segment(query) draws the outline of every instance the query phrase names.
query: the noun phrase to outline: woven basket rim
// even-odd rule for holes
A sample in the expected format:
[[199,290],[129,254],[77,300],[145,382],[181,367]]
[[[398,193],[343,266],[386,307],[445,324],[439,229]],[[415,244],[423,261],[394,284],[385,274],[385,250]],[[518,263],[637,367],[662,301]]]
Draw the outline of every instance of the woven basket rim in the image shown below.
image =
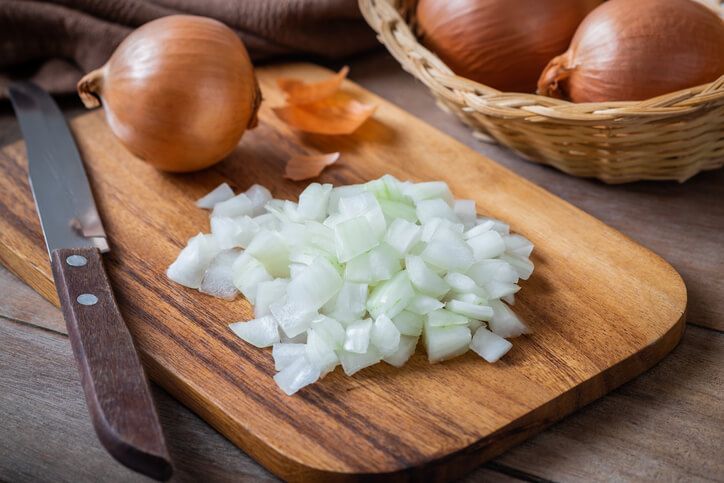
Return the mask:
[[[383,42],[406,70],[426,85],[437,95],[454,98],[455,102],[466,106],[470,109],[490,116],[539,122],[594,124],[598,122],[625,122],[631,118],[658,120],[671,117],[679,117],[693,114],[717,101],[724,102],[724,75],[712,82],[672,92],[640,101],[621,101],[577,103],[531,93],[501,91],[456,74],[432,52],[423,46],[403,17],[396,4],[411,3],[410,0],[358,0],[359,6],[368,24],[375,30]],[[724,6],[708,4],[706,6],[724,16]],[[411,53],[403,44],[414,49]],[[390,45],[391,38],[398,45]]]

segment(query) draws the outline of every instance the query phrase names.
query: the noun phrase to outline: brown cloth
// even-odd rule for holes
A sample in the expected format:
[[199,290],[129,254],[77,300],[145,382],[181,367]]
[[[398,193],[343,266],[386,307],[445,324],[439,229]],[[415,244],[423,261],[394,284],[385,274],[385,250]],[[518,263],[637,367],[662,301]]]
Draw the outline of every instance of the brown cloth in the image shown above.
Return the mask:
[[5,86],[13,79],[22,78],[31,79],[53,93],[69,93],[75,91],[75,84],[83,74],[104,64],[124,37],[137,27],[158,17],[182,13],[213,17],[227,24],[239,35],[255,62],[295,54],[334,59],[371,49],[377,45],[373,32],[362,19],[356,0],[58,0],[52,1],[0,0],[0,97],[5,96]]

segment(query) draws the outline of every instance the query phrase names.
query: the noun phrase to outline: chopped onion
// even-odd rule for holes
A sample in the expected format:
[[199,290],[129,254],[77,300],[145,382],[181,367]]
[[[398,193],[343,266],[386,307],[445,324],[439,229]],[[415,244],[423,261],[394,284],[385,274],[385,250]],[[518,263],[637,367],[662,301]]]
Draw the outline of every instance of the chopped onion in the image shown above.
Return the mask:
[[319,334],[314,328],[310,328],[307,333],[307,341],[305,347],[305,354],[308,361],[314,366],[319,368],[322,373],[326,373],[332,371],[339,363],[339,359],[334,349],[334,346],[328,343],[326,339]]
[[232,298],[239,290],[254,306],[254,321],[231,323],[230,328],[245,341],[258,347],[272,346],[277,385],[289,395],[314,382],[340,365],[347,376],[383,360],[399,368],[412,356],[422,335],[429,362],[439,362],[472,350],[491,363],[501,358],[512,346],[506,339],[529,331],[505,302],[512,305],[519,281],[529,279],[534,267],[529,258],[533,244],[520,235],[510,233],[507,223],[477,215],[474,200],[454,200],[445,182],[410,183],[388,175],[365,184],[340,187],[311,183],[296,201],[273,199],[269,190],[257,184],[235,197],[227,185],[221,185],[197,203],[211,210],[211,235],[200,234],[191,239],[168,269],[169,279],[221,298]]
[[423,323],[423,316],[404,310],[392,319],[392,320],[395,325],[401,334],[407,336],[418,336],[422,333]]
[[167,271],[167,276],[172,280],[180,284],[190,288],[200,288],[206,269],[220,250],[218,242],[213,235],[206,235],[199,233],[198,235],[190,239],[187,245],[181,252],[176,260],[169,267]]
[[278,386],[288,395],[292,395],[302,388],[317,381],[321,374],[320,368],[312,365],[306,357],[302,356],[297,359],[274,376],[274,379]]
[[212,212],[212,216],[218,216],[235,217],[253,214],[253,205],[250,199],[243,193],[232,198],[215,204]]
[[505,242],[498,232],[494,231],[488,231],[477,236],[471,238],[467,240],[468,245],[473,249],[473,253],[475,260],[479,261],[496,257],[504,253],[506,248]]
[[467,326],[461,325],[446,327],[434,327],[426,325],[423,333],[429,361],[432,362],[437,362],[453,358],[468,351],[471,340],[470,330]]
[[337,256],[340,262],[347,262],[355,257],[360,255],[375,247],[379,244],[379,239],[373,232],[368,220],[364,217],[360,216],[339,223],[334,227]]
[[512,343],[488,330],[484,326],[477,329],[470,345],[470,349],[477,353],[487,361],[493,363],[498,360],[512,348]]
[[258,216],[265,213],[265,204],[272,199],[271,192],[266,188],[258,184],[254,184],[244,193],[250,200],[252,204],[252,210],[253,216]]
[[421,228],[420,226],[405,219],[398,218],[391,223],[386,233],[384,240],[386,243],[397,251],[398,257],[402,257],[409,252],[412,247],[420,241],[421,233]]
[[262,263],[245,251],[236,260],[232,266],[232,270],[234,274],[233,283],[242,294],[253,304],[256,302],[256,294],[260,283],[272,280],[272,276],[267,271]]
[[459,220],[467,227],[475,225],[477,217],[476,209],[474,200],[462,200],[455,200],[454,205],[454,213]]
[[278,277],[289,277],[289,248],[285,241],[278,232],[266,229],[262,229],[254,238],[249,245],[245,253],[253,256],[262,263],[271,276]]
[[426,265],[422,258],[414,255],[407,255],[405,262],[406,268],[411,282],[414,287],[421,292],[427,295],[435,297],[442,297],[450,290],[450,286],[436,273]]
[[284,343],[275,343],[273,347],[272,355],[275,363],[275,370],[279,371],[285,368],[301,357],[305,356],[306,350],[306,344]]
[[270,310],[273,316],[276,320],[286,336],[292,338],[305,332],[310,327],[318,314],[314,311],[290,302],[286,297],[284,299],[270,305]]
[[383,360],[389,364],[396,367],[402,367],[414,353],[420,336],[415,336],[401,335],[398,346],[396,351],[384,357]]
[[375,288],[371,293],[367,302],[367,309],[372,316],[376,318],[383,314],[389,317],[393,317],[400,313],[408,304],[411,301],[415,294],[406,271],[401,271],[390,280],[382,283]]
[[491,307],[454,299],[447,302],[446,307],[449,311],[474,319],[489,321],[493,316],[494,311]]
[[366,319],[349,324],[346,329],[346,337],[343,347],[345,351],[363,354],[368,350],[373,322],[371,319]]
[[209,193],[195,202],[199,208],[211,210],[218,203],[225,201],[234,197],[233,191],[229,185],[226,182],[222,183]]
[[260,317],[271,314],[270,305],[281,299],[286,295],[289,282],[289,280],[283,278],[279,278],[274,280],[262,282],[258,284],[256,292],[256,301],[254,305],[254,313],[255,317]]
[[271,316],[266,316],[246,322],[238,322],[230,324],[230,327],[234,333],[247,342],[257,347],[267,347],[280,342],[280,337],[276,320]]
[[372,327],[370,338],[372,343],[384,357],[392,354],[398,350],[400,339],[400,332],[389,317],[383,314],[376,319]]
[[344,350],[339,351],[338,354],[341,364],[346,375],[350,376],[359,371],[360,370],[375,364],[381,361],[381,354],[371,345],[365,353],[357,353]]
[[233,272],[232,267],[239,254],[239,250],[229,249],[220,252],[215,256],[206,270],[199,291],[222,299],[233,300],[239,292],[233,283]]
[[436,298],[417,293],[410,301],[404,309],[408,311],[420,315],[425,315],[435,310],[443,308],[445,304]]
[[464,316],[446,309],[438,309],[428,314],[426,323],[431,327],[444,327],[457,326],[461,325],[466,326],[469,322],[468,318]]

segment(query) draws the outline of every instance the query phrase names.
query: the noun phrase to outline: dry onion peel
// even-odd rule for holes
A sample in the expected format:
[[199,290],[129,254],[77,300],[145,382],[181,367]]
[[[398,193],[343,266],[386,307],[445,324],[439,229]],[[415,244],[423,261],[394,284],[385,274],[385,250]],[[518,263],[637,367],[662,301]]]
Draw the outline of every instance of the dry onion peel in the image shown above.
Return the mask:
[[340,93],[338,93],[331,97],[302,105],[291,105],[273,108],[274,113],[284,122],[294,128],[311,133],[331,135],[343,135],[350,134],[359,128],[376,110],[377,106],[368,106]]
[[305,180],[319,176],[326,167],[332,165],[339,159],[340,153],[335,151],[334,153],[315,155],[300,155],[290,158],[286,165],[284,177],[296,181]]
[[282,77],[277,77],[277,84],[287,95],[287,103],[291,105],[297,105],[306,104],[330,97],[336,93],[349,72],[349,66],[344,66],[339,72],[332,77],[323,81],[312,83],[306,83],[297,79]]
[[538,93],[575,102],[638,101],[714,81],[724,74],[724,23],[711,8],[690,0],[610,0],[591,12],[579,26],[567,51],[550,61],[538,80]]
[[82,78],[78,85],[78,92],[86,107],[96,107],[102,102],[110,129],[134,155],[163,170],[181,172],[203,169],[221,160],[233,151],[246,129],[255,127],[261,95],[248,53],[236,34],[222,23],[209,18],[189,15],[171,15],[145,24],[129,35],[119,46],[105,65]]

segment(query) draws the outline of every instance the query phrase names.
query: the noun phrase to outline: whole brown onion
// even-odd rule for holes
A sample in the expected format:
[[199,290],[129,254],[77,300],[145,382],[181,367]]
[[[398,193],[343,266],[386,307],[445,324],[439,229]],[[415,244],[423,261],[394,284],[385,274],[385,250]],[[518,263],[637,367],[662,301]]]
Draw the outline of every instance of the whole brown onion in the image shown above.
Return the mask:
[[133,154],[160,169],[177,172],[193,171],[210,166],[228,155],[236,146],[245,130],[255,126],[261,95],[250,59],[244,45],[232,30],[220,22],[204,17],[185,15],[172,15],[149,22],[133,32],[122,42],[105,65],[85,76],[78,84],[78,91],[86,107],[95,107],[102,101],[108,123],[112,131]]
[[610,0],[590,13],[579,27],[567,51],[549,62],[538,82],[538,94],[581,102],[633,101],[641,100],[713,81],[724,74],[724,22],[710,9],[691,0]]
[[565,51],[578,25],[586,15],[603,0],[420,0],[417,6],[417,19],[419,23],[421,41],[457,74],[497,89],[507,91],[534,92],[539,74],[550,59]]

